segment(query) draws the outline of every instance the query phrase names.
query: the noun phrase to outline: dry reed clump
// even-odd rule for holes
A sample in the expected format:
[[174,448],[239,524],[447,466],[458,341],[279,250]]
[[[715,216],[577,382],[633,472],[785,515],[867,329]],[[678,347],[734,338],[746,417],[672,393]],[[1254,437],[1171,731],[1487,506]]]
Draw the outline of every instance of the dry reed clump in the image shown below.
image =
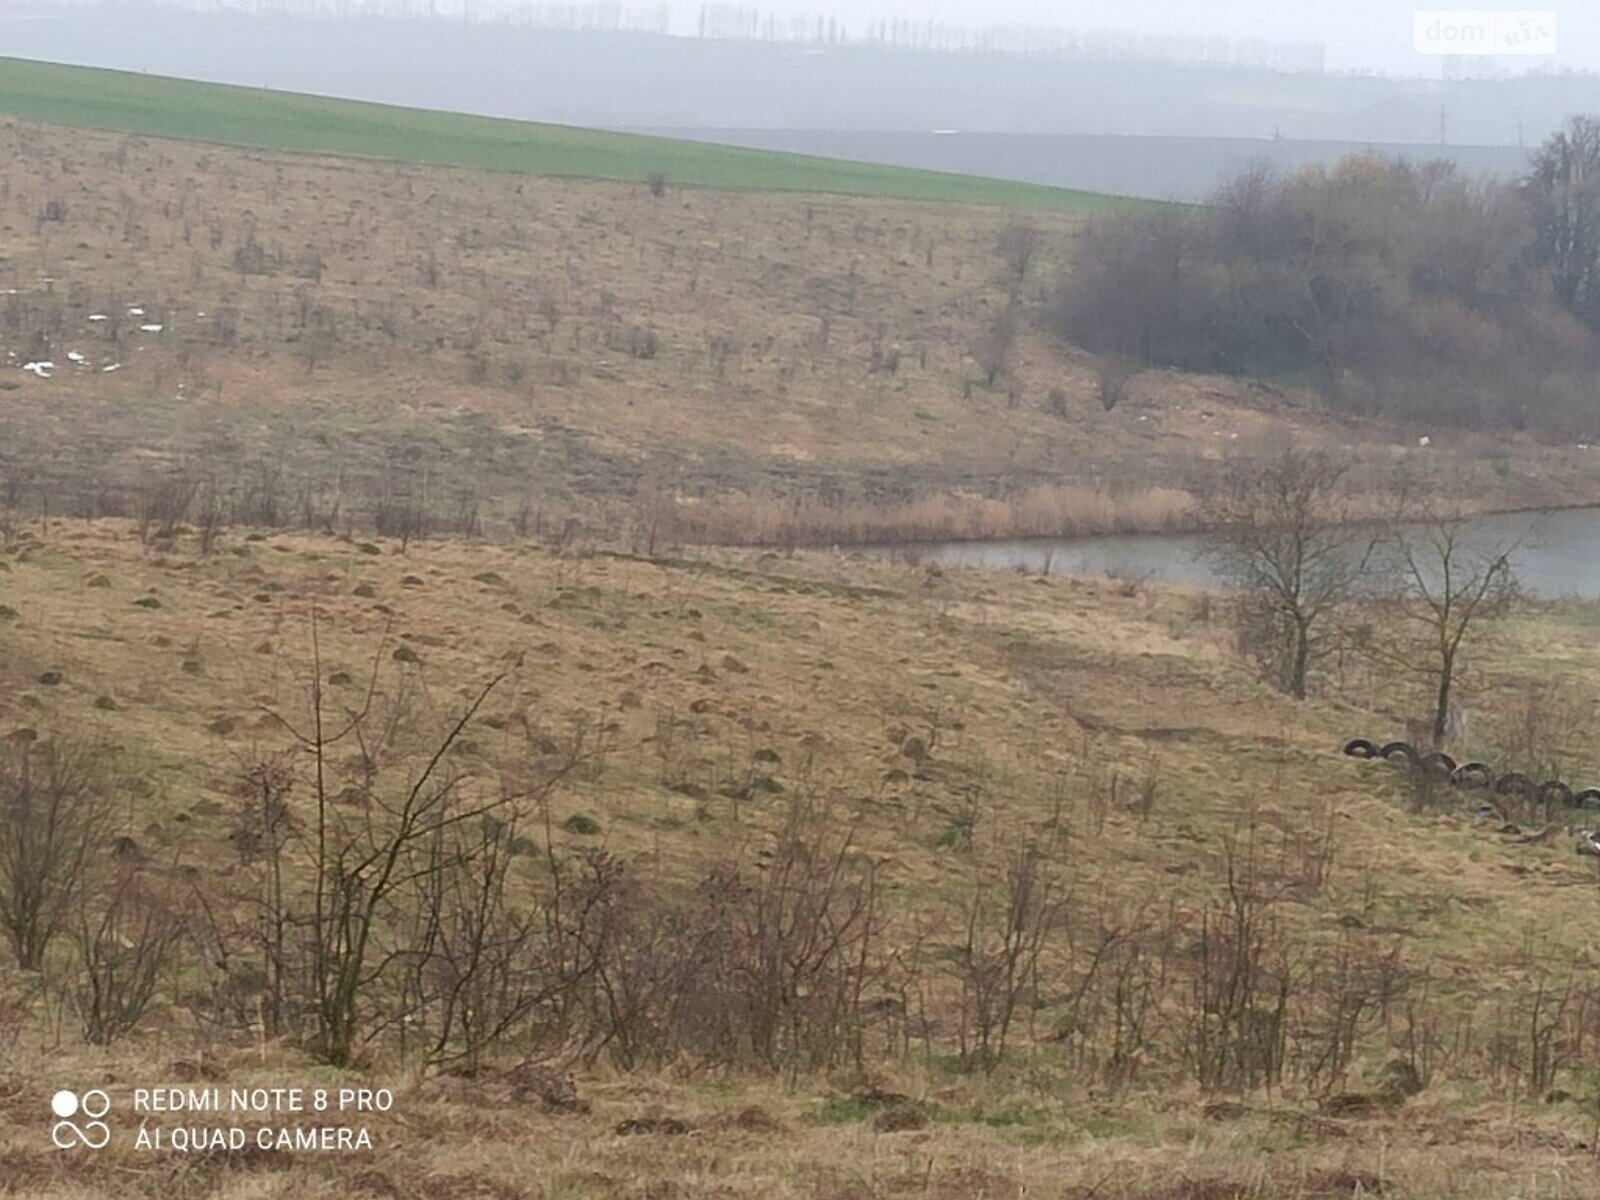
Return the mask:
[[738,497],[697,503],[673,502],[667,522],[676,541],[703,543],[788,546],[977,540],[1172,531],[1193,525],[1193,498],[1185,491],[1167,487],[1109,490],[1077,485],[1040,485],[1011,497],[999,498],[957,493],[923,496],[901,502],[831,501],[819,498]]

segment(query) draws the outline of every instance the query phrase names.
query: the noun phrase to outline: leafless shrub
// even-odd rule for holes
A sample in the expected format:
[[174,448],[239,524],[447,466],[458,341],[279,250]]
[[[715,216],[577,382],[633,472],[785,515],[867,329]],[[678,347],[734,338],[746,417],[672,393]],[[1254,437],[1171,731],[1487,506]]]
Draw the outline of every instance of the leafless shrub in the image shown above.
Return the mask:
[[1195,966],[1187,1015],[1188,1052],[1196,1080],[1206,1090],[1247,1090],[1275,1085],[1283,1075],[1292,974],[1274,901],[1261,890],[1248,855],[1241,861],[1231,843],[1226,851],[1224,892],[1202,912],[1195,949]]
[[156,985],[181,946],[182,928],[176,917],[135,871],[116,881],[107,897],[85,901],[74,936],[78,969],[69,981],[69,996],[82,1024],[84,1039],[92,1045],[107,1046],[138,1026],[155,994]]
[[326,265],[321,254],[315,244],[307,243],[296,257],[293,266],[293,272],[296,277],[320,284]]
[[227,507],[226,499],[216,478],[209,475],[197,488],[194,506],[194,517],[201,556],[210,555],[215,548],[217,539],[225,527]]
[[1554,682],[1533,682],[1505,698],[1505,722],[1493,734],[1491,759],[1499,772],[1518,771],[1537,781],[1563,779],[1587,740],[1588,706],[1568,688]]
[[233,252],[233,264],[235,269],[241,276],[264,275],[270,273],[271,267],[266,250],[256,239],[252,230]]
[[[1553,430],[1581,428],[1566,381],[1595,351],[1593,200],[1573,190],[1600,147],[1593,122],[1584,117],[1547,143],[1523,184],[1478,182],[1443,164],[1413,164],[1354,154],[1332,165],[1281,176],[1258,166],[1241,171],[1205,208],[1142,208],[1092,220],[1074,245],[1074,260],[1063,280],[1055,324],[1064,337],[1096,353],[1126,355],[1144,363],[1243,374],[1280,373],[1287,365],[1316,379],[1329,402],[1350,411],[1389,413],[1459,424],[1515,424],[1531,420]],[[1547,276],[1527,269],[1531,259],[1551,268]]]
[[1502,1094],[1517,1094],[1530,1098],[1543,1098],[1564,1074],[1583,1061],[1585,1043],[1594,1040],[1596,1019],[1600,1016],[1600,990],[1581,981],[1580,968],[1572,964],[1559,965],[1525,956],[1519,966],[1527,982],[1500,998],[1490,1017],[1483,1048],[1483,1071],[1492,1089]]
[[1377,605],[1382,622],[1374,625],[1364,646],[1384,663],[1425,680],[1431,693],[1429,728],[1434,745],[1442,744],[1449,730],[1458,679],[1465,652],[1482,633],[1484,624],[1508,612],[1519,594],[1511,559],[1516,545],[1498,545],[1484,552],[1470,543],[1460,516],[1434,511],[1425,501],[1413,509],[1403,497],[1401,512],[1411,520],[1396,520],[1388,534],[1397,576],[1394,590]]
[[[285,722],[317,764],[310,845],[311,893],[302,915],[314,1049],[332,1063],[348,1062],[368,1022],[382,964],[393,964],[397,957],[382,950],[383,939],[405,920],[396,910],[409,883],[438,871],[438,860],[429,858],[437,841],[460,824],[489,815],[505,806],[509,799],[496,793],[479,794],[451,759],[450,750],[497,682],[492,680],[449,728],[410,780],[399,784],[394,794],[373,771],[382,748],[394,744],[369,742],[368,708],[344,718],[335,730],[326,728],[321,681],[313,683],[309,724],[298,728]],[[334,782],[327,771],[329,750],[349,740],[363,745],[361,773],[346,786],[364,788],[371,800],[353,820],[334,806]],[[397,718],[384,731],[390,740],[407,727]]]
[[1387,944],[1364,931],[1345,929],[1336,943],[1310,956],[1299,985],[1291,1053],[1300,1078],[1314,1091],[1325,1093],[1341,1088],[1365,1038],[1402,996],[1410,979],[1401,964],[1400,942],[1391,939]]
[[1014,346],[1021,328],[1021,316],[1019,306],[1015,300],[1011,300],[992,318],[974,349],[974,356],[982,373],[985,386],[992,388],[1009,367]]
[[48,950],[88,882],[88,866],[109,831],[107,782],[102,752],[90,746],[68,742],[13,743],[0,761],[0,919],[21,968],[31,971],[42,968]]
[[1138,364],[1124,357],[1112,355],[1102,357],[1097,361],[1095,374],[1097,394],[1105,412],[1111,413],[1125,397],[1130,382],[1139,370]]
[[375,530],[381,535],[400,539],[402,551],[408,548],[410,541],[429,534],[432,524],[428,507],[429,481],[425,473],[419,476],[391,471],[385,478],[382,491],[372,513]]
[[1003,261],[1013,289],[1021,286],[1026,281],[1037,254],[1040,238],[1038,229],[1025,221],[1014,219],[1004,226],[997,238],[997,247]]
[[959,1033],[959,1050],[962,1067],[992,1072],[1003,1059],[1018,1009],[1039,992],[1038,972],[1041,956],[1059,920],[1061,903],[1055,884],[1037,847],[1025,844],[1014,853],[1007,871],[1002,903],[992,913],[981,890],[967,907],[965,939],[951,951],[950,962],[960,984],[962,1018]]
[[1267,460],[1232,471],[1229,481],[1201,506],[1215,532],[1206,542],[1205,555],[1240,591],[1241,643],[1274,684],[1298,700],[1306,696],[1311,669],[1337,645],[1339,613],[1355,598],[1372,559],[1377,536],[1349,521],[1349,501],[1344,482],[1349,466],[1347,460],[1289,446]]
[[235,500],[235,518],[243,524],[275,528],[283,522],[283,506],[284,467],[278,462],[256,459],[243,473],[243,479]]
[[207,959],[216,966],[211,978],[213,1015],[220,1021],[245,1027],[258,1020],[264,1036],[277,1037],[299,1016],[302,998],[295,994],[292,929],[296,914],[291,910],[290,841],[303,832],[290,809],[289,799],[296,782],[291,754],[265,755],[254,752],[241,765],[234,787],[236,802],[229,838],[241,872],[229,906],[205,906],[210,921]]
[[693,907],[662,910],[646,902],[609,861],[590,870],[590,885],[577,894],[602,898],[605,907],[586,906],[588,956],[597,965],[585,1004],[592,1028],[589,1055],[606,1052],[625,1065],[664,1060],[687,1051],[702,1059],[791,1071],[862,1059],[863,997],[876,974],[877,912],[876,889],[872,868],[855,860],[850,837],[835,834],[812,805],[796,800],[778,845],[752,868],[728,863],[705,878]]
[[199,479],[186,468],[180,466],[147,481],[140,494],[138,509],[138,534],[143,543],[152,539],[169,540],[175,536],[179,526],[187,519],[199,487]]
[[533,1018],[576,984],[573,972],[550,968],[565,965],[546,958],[541,915],[534,906],[518,902],[508,887],[521,838],[514,812],[505,820],[493,817],[455,827],[435,846],[420,896],[429,934],[414,956],[418,973],[411,989],[418,1003],[411,1006],[432,1037],[426,1053],[429,1061],[454,1063],[468,1073],[477,1073],[490,1051],[523,1033]]

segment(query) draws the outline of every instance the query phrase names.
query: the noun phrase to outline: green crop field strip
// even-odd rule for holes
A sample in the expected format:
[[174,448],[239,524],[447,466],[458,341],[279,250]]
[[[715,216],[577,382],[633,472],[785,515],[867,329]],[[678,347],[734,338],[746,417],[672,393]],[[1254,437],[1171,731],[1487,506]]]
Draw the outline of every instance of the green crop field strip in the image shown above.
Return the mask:
[[0,114],[33,121],[297,152],[363,156],[431,164],[544,175],[640,181],[659,174],[675,185],[778,191],[800,191],[978,203],[1093,213],[1134,203],[1123,198],[1017,182],[520,121],[416,109],[114,71],[0,58]]

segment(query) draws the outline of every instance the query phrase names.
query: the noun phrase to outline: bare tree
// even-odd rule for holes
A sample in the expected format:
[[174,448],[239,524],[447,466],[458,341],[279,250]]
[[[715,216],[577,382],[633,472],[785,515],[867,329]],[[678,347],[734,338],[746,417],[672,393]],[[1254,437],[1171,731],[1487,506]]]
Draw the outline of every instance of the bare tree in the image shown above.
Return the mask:
[[1019,305],[1012,299],[995,315],[981,337],[975,349],[975,356],[983,373],[985,386],[992,388],[1008,368],[1013,348],[1020,329]]
[[194,507],[194,514],[199,542],[199,551],[202,556],[210,555],[215,549],[217,540],[226,524],[226,497],[215,476],[208,474],[197,489]]
[[1139,372],[1139,364],[1127,358],[1115,354],[1101,357],[1096,366],[1096,382],[1097,392],[1105,412],[1112,412],[1125,396],[1129,382]]
[[217,961],[227,978],[221,991],[231,999],[237,979],[254,977],[258,984],[257,1011],[264,1035],[275,1036],[281,1032],[286,1015],[291,967],[289,950],[292,915],[285,875],[287,848],[297,829],[288,801],[294,784],[291,753],[274,756],[254,755],[243,764],[237,790],[239,803],[230,837],[241,868],[241,877],[253,884],[241,898],[250,950],[259,952],[259,968],[247,960],[235,964],[225,949],[226,938],[218,937]]
[[1037,254],[1039,242],[1039,231],[1032,225],[1020,220],[1011,220],[1000,232],[997,238],[997,249],[1005,263],[1013,294],[1025,282]]
[[411,780],[390,798],[377,789],[368,794],[372,812],[356,823],[342,820],[333,804],[329,754],[347,739],[362,747],[361,759],[371,763],[378,748],[363,731],[370,712],[371,690],[365,707],[341,719],[338,728],[329,730],[313,626],[314,670],[309,726],[300,729],[278,718],[310,754],[314,763],[312,827],[310,833],[312,882],[311,912],[304,918],[309,957],[309,986],[318,1052],[335,1064],[348,1063],[361,1028],[362,1003],[382,973],[397,957],[378,948],[402,888],[440,866],[426,857],[435,841],[457,825],[500,809],[510,801],[498,792],[474,799],[463,796],[464,776],[449,763],[450,751],[500,678],[492,679],[451,725]]
[[199,477],[184,463],[175,468],[149,480],[143,488],[138,507],[138,534],[142,542],[155,538],[169,540],[175,537],[179,526],[187,519],[200,485]]
[[1194,948],[1193,998],[1189,1012],[1190,1052],[1197,1081],[1205,1090],[1273,1086],[1282,1074],[1293,976],[1275,898],[1263,888],[1249,847],[1242,853],[1230,842],[1225,845],[1225,886],[1203,911]]
[[[241,899],[259,910],[268,1004],[302,1021],[310,1047],[332,1064],[348,1064],[360,1044],[382,1031],[418,1031],[432,1046],[431,1057],[478,1056],[548,997],[528,970],[534,929],[532,914],[513,907],[505,892],[520,807],[548,795],[577,759],[566,758],[525,785],[492,770],[463,741],[464,732],[504,676],[492,678],[440,729],[419,711],[406,675],[393,693],[379,686],[384,643],[377,646],[363,698],[342,706],[324,690],[316,613],[312,614],[308,703],[303,718],[265,710],[293,739],[294,752],[246,773],[240,831],[248,841],[240,849],[256,876]],[[299,817],[284,804],[292,787],[304,791],[307,811]],[[436,1035],[426,1027],[432,1016],[440,1018]],[[292,778],[281,767],[299,761]]]
[[1536,151],[1522,188],[1532,207],[1536,256],[1546,266],[1555,295],[1566,308],[1592,322],[1600,315],[1600,118],[1575,116]]
[[1305,698],[1311,666],[1333,646],[1336,613],[1353,596],[1373,549],[1374,533],[1351,523],[1346,481],[1349,461],[1332,455],[1288,446],[1271,458],[1235,472],[1223,490],[1208,502],[1207,522],[1216,530],[1203,551],[1220,573],[1242,591],[1246,617],[1252,619],[1251,644],[1273,681],[1296,699]]
[[23,970],[38,970],[83,886],[86,867],[93,849],[106,833],[108,809],[95,753],[85,747],[59,744],[19,745],[0,764],[0,920]]
[[431,935],[427,954],[419,955],[418,992],[438,1009],[437,1031],[427,1057],[435,1061],[456,1059],[469,1074],[479,1069],[486,1051],[527,1020],[566,981],[536,962],[540,913],[532,905],[518,905],[507,893],[518,838],[516,821],[491,819],[453,830],[451,838],[435,843],[439,869],[425,877],[423,908]]
[[969,1069],[975,1065],[989,1074],[1002,1062],[1012,1025],[1023,1004],[1037,993],[1039,960],[1061,917],[1062,902],[1039,848],[1025,844],[1015,852],[1007,870],[1002,911],[990,913],[981,889],[968,906],[964,941],[952,948],[951,963],[961,989],[962,1020],[959,1027],[962,1064]]
[[1396,524],[1390,536],[1399,579],[1390,604],[1399,624],[1393,643],[1371,634],[1368,645],[1382,658],[1429,681],[1432,694],[1431,735],[1435,745],[1443,741],[1449,728],[1453,694],[1465,645],[1480,631],[1482,622],[1505,613],[1517,594],[1516,581],[1511,561],[1515,545],[1482,551],[1469,544],[1461,517],[1424,511],[1419,520]]
[[70,997],[79,1014],[85,1040],[93,1045],[108,1045],[138,1025],[155,994],[162,973],[173,960],[185,933],[179,919],[147,888],[137,871],[126,874],[111,887],[105,900],[86,900],[73,936],[77,951],[79,969],[69,985]]

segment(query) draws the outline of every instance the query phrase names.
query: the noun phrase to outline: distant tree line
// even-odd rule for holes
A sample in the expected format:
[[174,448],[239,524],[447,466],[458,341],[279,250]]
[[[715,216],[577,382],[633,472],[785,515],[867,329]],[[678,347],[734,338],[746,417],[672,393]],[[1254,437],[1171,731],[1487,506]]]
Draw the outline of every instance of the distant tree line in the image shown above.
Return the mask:
[[1600,426],[1600,391],[1593,380],[1600,361],[1600,119],[1577,116],[1533,154],[1527,175],[1511,182],[1473,180],[1445,162],[1414,164],[1361,154],[1282,177],[1265,168],[1247,169],[1220,189],[1209,206],[1148,208],[1096,220],[1084,232],[1055,310],[1057,328],[1065,337],[1111,359],[1310,383],[1338,410],[1484,427],[1513,427],[1580,436]]
[[[1024,54],[1106,61],[1138,60],[1294,72],[1324,72],[1326,47],[1317,41],[1075,28],[1046,24],[990,23],[971,25],[910,16],[849,18],[820,6],[813,12],[786,12],[738,2],[701,4],[693,17],[692,36],[703,39],[826,46],[870,46],[937,54]],[[689,28],[675,30],[670,5],[652,0],[552,0],[525,4],[519,0],[53,0],[53,7],[83,8],[160,9],[328,20],[400,20],[484,24],[560,32],[688,36]]]

